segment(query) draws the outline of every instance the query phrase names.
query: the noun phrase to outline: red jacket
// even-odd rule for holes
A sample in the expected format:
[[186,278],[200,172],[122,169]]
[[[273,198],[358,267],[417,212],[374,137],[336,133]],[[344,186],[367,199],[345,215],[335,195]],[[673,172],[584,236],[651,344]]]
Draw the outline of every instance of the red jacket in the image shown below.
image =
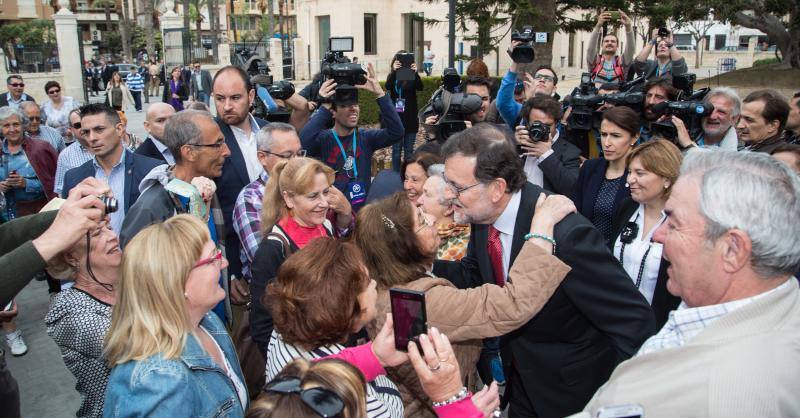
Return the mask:
[[49,200],[56,196],[54,192],[54,179],[57,163],[58,154],[49,143],[41,140],[31,139],[26,136],[23,140],[22,144],[22,148],[44,189],[45,196]]

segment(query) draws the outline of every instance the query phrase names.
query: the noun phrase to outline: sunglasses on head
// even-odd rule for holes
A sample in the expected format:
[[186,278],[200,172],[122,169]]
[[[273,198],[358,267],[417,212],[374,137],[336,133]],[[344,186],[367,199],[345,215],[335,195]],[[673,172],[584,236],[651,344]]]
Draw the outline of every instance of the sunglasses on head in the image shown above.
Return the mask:
[[301,396],[302,401],[318,415],[324,418],[336,417],[344,410],[344,403],[340,396],[328,389],[317,387],[306,389],[302,389],[300,385],[301,379],[294,376],[282,376],[274,379],[270,382],[266,384],[263,390],[266,393],[297,394]]

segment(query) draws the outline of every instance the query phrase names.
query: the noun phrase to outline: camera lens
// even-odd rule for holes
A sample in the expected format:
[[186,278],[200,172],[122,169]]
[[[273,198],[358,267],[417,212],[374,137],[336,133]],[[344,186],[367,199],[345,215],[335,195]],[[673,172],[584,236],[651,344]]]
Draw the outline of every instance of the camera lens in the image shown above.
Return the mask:
[[99,198],[102,202],[104,206],[106,214],[115,213],[118,209],[118,202],[115,198],[107,196],[100,196]]

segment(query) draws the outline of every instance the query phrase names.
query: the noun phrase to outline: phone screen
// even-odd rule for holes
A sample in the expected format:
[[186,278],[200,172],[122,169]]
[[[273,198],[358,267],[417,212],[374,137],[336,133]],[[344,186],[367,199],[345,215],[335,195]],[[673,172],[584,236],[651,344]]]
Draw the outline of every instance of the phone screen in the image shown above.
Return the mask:
[[418,336],[426,332],[426,317],[424,293],[400,289],[390,289],[390,294],[394,331],[395,346],[397,350],[406,351],[409,341],[415,341]]

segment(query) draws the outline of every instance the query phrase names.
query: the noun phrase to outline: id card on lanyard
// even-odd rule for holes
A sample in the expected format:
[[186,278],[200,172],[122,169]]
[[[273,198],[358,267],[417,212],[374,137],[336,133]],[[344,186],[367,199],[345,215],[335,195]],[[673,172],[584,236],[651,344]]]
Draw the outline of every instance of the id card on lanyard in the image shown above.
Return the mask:
[[357,146],[357,129],[353,130],[352,141],[352,156],[348,156],[337,133],[332,128],[331,132],[339,147],[343,158],[345,159],[344,164],[342,169],[346,172],[351,170],[353,171],[353,175],[347,185],[346,190],[346,195],[352,206],[357,206],[363,204],[366,199],[366,188],[363,182],[358,182],[358,175],[356,158]]
[[405,111],[406,101],[406,100],[402,98],[402,91],[397,85],[397,81],[395,81],[395,91],[397,94],[397,99],[395,103],[395,108],[398,113],[402,113]]

